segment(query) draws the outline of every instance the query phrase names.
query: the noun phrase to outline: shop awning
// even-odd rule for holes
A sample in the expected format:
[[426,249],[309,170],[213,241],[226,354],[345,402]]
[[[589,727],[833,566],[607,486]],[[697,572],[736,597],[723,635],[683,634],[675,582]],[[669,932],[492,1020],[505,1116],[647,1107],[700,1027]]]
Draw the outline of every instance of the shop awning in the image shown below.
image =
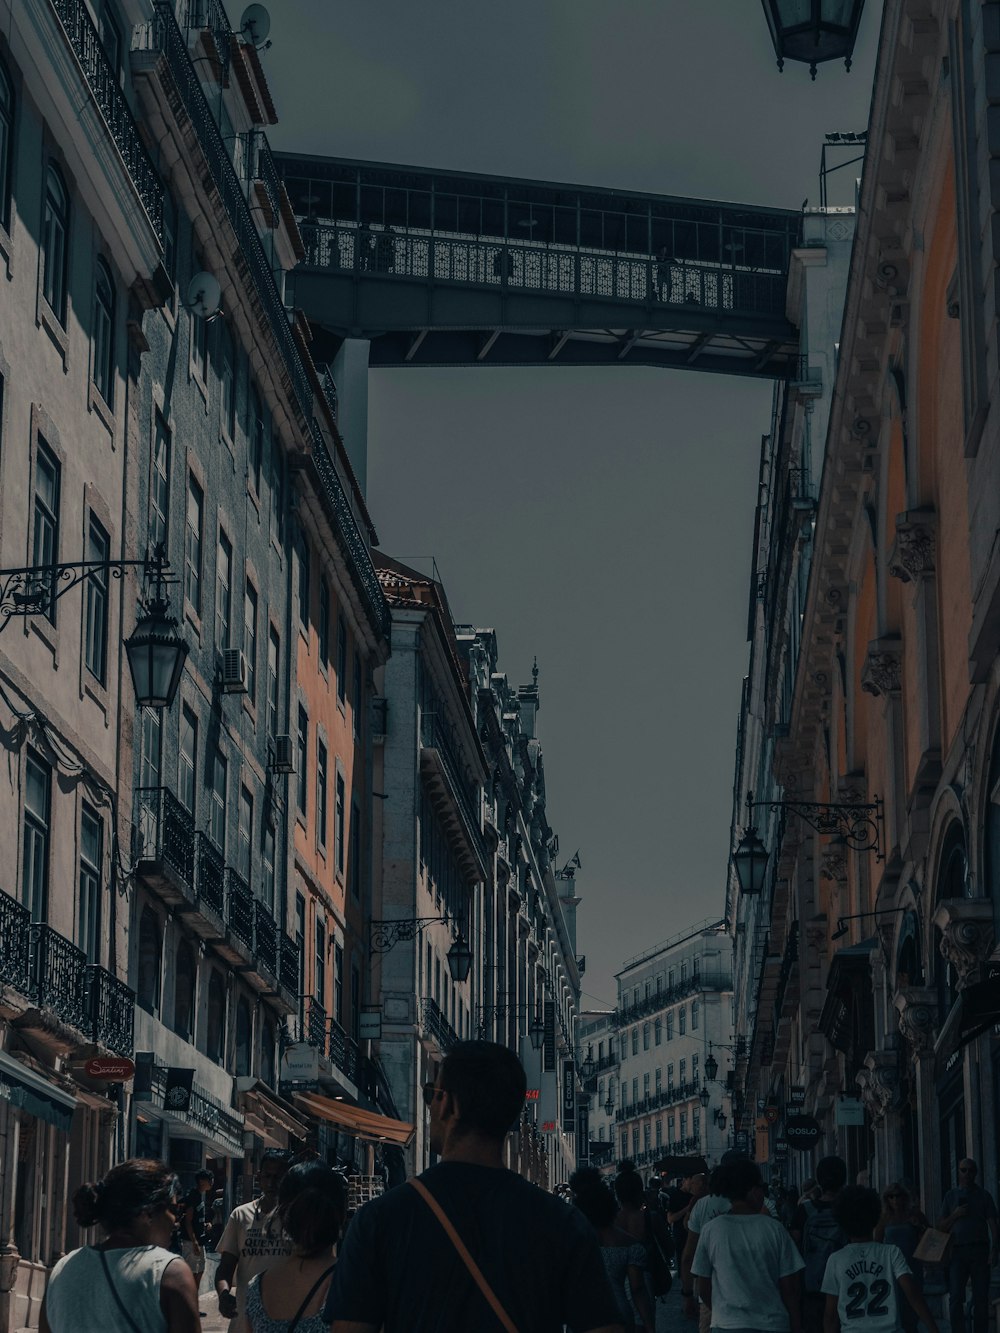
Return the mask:
[[415,1131],[414,1125],[377,1114],[346,1103],[311,1093],[298,1093],[295,1101],[308,1113],[326,1120],[340,1128],[370,1141],[385,1141],[404,1147],[410,1143]]
[[309,1127],[292,1109],[289,1104],[275,1097],[266,1084],[252,1077],[237,1077],[236,1086],[240,1108],[244,1114],[247,1127],[268,1135],[278,1130],[290,1138],[305,1139]]
[[70,1132],[73,1114],[77,1104],[76,1099],[70,1094],[46,1079],[27,1066],[0,1051],[0,1098],[66,1133]]
[[860,1063],[863,1053],[874,1046],[874,1010],[870,969],[871,955],[876,946],[875,936],[861,943],[838,950],[831,959],[827,981],[827,996],[819,1021],[819,1028],[838,1051],[853,1055]]

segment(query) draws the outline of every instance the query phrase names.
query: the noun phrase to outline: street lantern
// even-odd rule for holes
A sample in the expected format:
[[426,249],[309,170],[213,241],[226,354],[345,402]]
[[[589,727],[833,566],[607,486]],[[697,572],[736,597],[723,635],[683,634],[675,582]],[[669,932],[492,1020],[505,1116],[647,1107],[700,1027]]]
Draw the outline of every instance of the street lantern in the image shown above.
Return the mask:
[[594,1074],[596,1068],[592,1052],[592,1043],[588,1043],[588,1049],[586,1058],[582,1063],[580,1067],[580,1072],[581,1078],[585,1081],[589,1080]]
[[468,978],[472,961],[472,951],[461,930],[460,930],[447,954],[447,961],[453,982],[463,982]]
[[710,1099],[710,1094],[707,1086],[703,1086],[698,1096],[702,1108],[707,1109]]
[[710,1050],[704,1064],[704,1070],[706,1081],[715,1081],[718,1071],[718,1062]]
[[612,1081],[609,1078],[607,1097],[604,1106],[605,1113],[610,1118],[614,1110],[614,1098]]
[[742,894],[749,896],[759,894],[762,890],[769,857],[768,852],[758,835],[756,827],[751,826],[746,829],[731,858]]
[[158,590],[132,634],[124,643],[138,706],[161,709],[170,707],[176,695],[189,646],[176,631],[177,621],[170,613],[168,603]]
[[540,1050],[543,1046],[545,1035],[545,1025],[541,1010],[539,1007],[535,1012],[534,1016],[529,1027],[529,1038],[533,1049]]
[[817,64],[842,58],[849,71],[865,0],[761,0],[781,71],[786,59],[809,63],[811,76],[815,79]]
[[715,1120],[720,1130],[725,1130],[727,1122],[727,1118],[725,1112],[720,1108],[716,1113]]

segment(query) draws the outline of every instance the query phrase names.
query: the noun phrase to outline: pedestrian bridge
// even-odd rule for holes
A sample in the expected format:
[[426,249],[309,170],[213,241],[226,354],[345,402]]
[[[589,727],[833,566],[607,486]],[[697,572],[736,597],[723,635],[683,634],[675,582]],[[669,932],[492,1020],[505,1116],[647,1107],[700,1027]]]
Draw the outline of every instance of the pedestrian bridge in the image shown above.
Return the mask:
[[331,361],[344,337],[370,338],[370,365],[657,365],[774,378],[795,377],[798,333],[785,314],[785,289],[791,250],[799,241],[801,216],[790,211],[297,154],[274,154],[301,230],[306,256],[294,273],[294,299],[314,326],[316,362]]

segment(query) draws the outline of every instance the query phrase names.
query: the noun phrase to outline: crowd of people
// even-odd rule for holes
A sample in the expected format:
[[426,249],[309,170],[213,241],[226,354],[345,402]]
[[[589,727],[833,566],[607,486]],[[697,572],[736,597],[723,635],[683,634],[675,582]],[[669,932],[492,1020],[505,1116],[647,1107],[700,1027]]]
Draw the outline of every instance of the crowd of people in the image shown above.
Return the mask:
[[454,1047],[423,1092],[437,1164],[348,1217],[346,1180],[314,1156],[269,1151],[260,1166],[258,1198],[236,1208],[216,1239],[210,1205],[212,1174],[202,1170],[186,1194],[172,1168],[161,1162],[132,1158],[76,1192],[73,1205],[80,1226],[100,1228],[100,1239],[65,1256],[54,1266],[41,1310],[40,1333],[200,1333],[206,1248],[213,1242],[219,1258],[214,1280],[218,1308],[233,1333],[466,1333],[497,1329],[518,1333],[654,1333],[676,1270],[683,1304],[670,1306],[674,1323],[697,1321],[699,1333],[890,1333],[939,1332],[923,1293],[922,1246],[947,1266],[950,1333],[965,1333],[966,1291],[972,1287],[973,1333],[987,1333],[990,1271],[997,1258],[997,1210],[991,1195],[976,1183],[976,1163],[966,1158],[932,1228],[912,1194],[898,1182],[879,1195],[864,1184],[847,1185],[847,1165],[838,1157],[823,1158],[801,1195],[768,1196],[759,1167],[742,1152],[728,1152],[713,1173],[645,1182],[629,1162],[610,1180],[594,1168],[582,1168],[550,1195],[504,1167],[504,1144],[524,1105],[527,1079],[514,1054],[493,1043],[465,1042]]

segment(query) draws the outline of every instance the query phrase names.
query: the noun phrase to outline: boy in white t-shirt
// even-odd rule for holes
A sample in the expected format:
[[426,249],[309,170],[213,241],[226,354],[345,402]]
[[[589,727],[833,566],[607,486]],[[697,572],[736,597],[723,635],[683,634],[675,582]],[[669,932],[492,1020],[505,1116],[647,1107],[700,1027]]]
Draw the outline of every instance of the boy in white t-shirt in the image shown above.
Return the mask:
[[831,1255],[827,1262],[821,1289],[826,1296],[823,1333],[837,1333],[841,1329],[856,1333],[897,1333],[901,1326],[897,1290],[901,1291],[929,1333],[938,1333],[938,1327],[899,1247],[873,1241],[872,1236],[881,1214],[881,1201],[876,1191],[860,1186],[849,1186],[841,1191],[832,1207],[834,1216],[849,1242]]

